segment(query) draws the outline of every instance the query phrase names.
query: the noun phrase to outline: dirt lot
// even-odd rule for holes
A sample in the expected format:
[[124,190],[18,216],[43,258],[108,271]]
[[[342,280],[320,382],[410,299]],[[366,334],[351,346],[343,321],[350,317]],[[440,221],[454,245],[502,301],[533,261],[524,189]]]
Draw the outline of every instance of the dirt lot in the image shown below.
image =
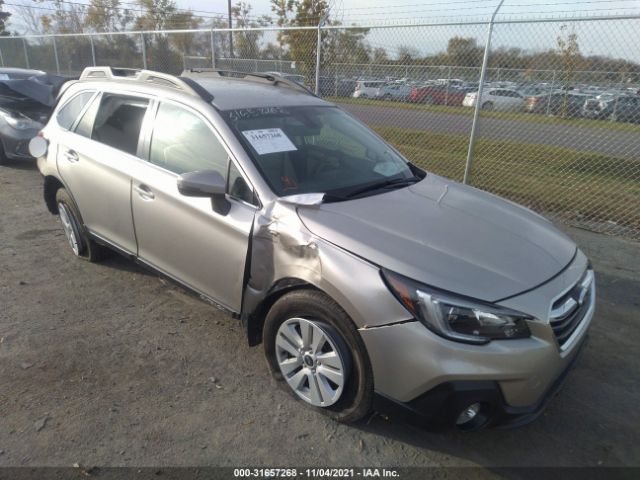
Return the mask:
[[[196,465],[313,466],[344,465],[411,466],[480,465],[489,469],[476,474],[482,477],[506,473],[497,467],[518,466],[640,466],[640,412],[637,406],[640,395],[640,320],[640,245],[575,229],[569,232],[593,260],[597,272],[599,304],[589,343],[561,392],[538,422],[518,430],[433,434],[375,416],[360,426],[343,426],[306,409],[276,388],[267,371],[261,348],[248,348],[239,323],[118,256],[98,265],[73,259],[56,217],[47,212],[41,198],[41,178],[34,166],[16,164],[0,169],[0,466],[41,465]],[[446,477],[469,475],[455,470]]]

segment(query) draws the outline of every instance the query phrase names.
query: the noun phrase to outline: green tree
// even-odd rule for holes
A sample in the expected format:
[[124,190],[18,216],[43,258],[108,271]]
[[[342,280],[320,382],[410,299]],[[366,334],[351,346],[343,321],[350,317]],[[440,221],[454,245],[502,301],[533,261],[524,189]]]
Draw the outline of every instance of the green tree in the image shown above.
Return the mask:
[[446,54],[449,65],[456,66],[478,66],[481,64],[483,53],[482,48],[478,46],[475,38],[454,36],[453,38],[449,39]]
[[379,47],[378,47],[373,50],[372,55],[372,63],[377,64],[386,64],[390,62],[387,51],[386,49]]
[[134,13],[131,9],[123,8],[120,0],[91,0],[86,13],[85,22],[85,26],[97,32],[111,32],[126,31],[132,26],[134,19]]
[[239,0],[232,8],[232,13],[235,28],[246,29],[246,32],[234,33],[234,48],[236,55],[241,58],[260,58],[260,42],[265,32],[257,30],[248,30],[250,29],[265,26],[271,23],[271,18],[265,15],[253,20],[251,15],[252,7],[247,1]]
[[561,109],[561,116],[566,117],[568,105],[568,87],[574,80],[575,73],[581,60],[581,57],[577,34],[573,31],[570,31],[567,25],[560,26],[560,33],[556,40],[558,52],[561,58],[563,72],[562,79],[565,89],[565,93]]
[[8,35],[8,31],[6,31],[6,22],[12,14],[9,12],[4,11],[3,8],[4,0],[0,0],[0,36]]

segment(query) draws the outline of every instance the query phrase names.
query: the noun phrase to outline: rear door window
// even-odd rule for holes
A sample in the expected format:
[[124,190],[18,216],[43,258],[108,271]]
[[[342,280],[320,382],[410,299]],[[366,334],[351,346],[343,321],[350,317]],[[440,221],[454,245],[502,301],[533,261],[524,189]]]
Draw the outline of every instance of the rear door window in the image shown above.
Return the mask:
[[94,122],[98,109],[100,105],[100,100],[99,95],[91,100],[90,105],[85,110],[80,120],[75,127],[74,132],[79,135],[89,138],[91,138]]
[[93,96],[95,92],[93,91],[84,91],[75,96],[64,105],[58,112],[56,116],[56,120],[61,127],[67,130],[70,130],[85,106]]
[[208,124],[198,115],[182,107],[169,103],[163,103],[159,106],[153,129],[149,159],[154,164],[178,174],[201,170],[216,170],[226,179],[228,154]]
[[105,93],[102,97],[99,108],[94,121],[91,138],[99,142],[136,156],[138,143],[142,122],[148,106],[149,101],[143,98]]

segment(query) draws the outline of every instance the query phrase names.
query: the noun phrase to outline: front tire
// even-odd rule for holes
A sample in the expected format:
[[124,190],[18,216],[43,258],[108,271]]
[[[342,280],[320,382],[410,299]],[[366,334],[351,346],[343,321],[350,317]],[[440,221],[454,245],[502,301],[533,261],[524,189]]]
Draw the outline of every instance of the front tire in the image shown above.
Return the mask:
[[494,109],[494,104],[491,102],[484,102],[486,103],[482,104],[482,110],[489,111],[493,111]]
[[56,203],[60,219],[65,235],[74,255],[92,262],[97,262],[102,260],[108,256],[109,252],[107,248],[97,244],[90,238],[86,229],[80,219],[81,218],[78,210],[70,196],[64,188],[60,188],[56,193]]
[[298,400],[328,415],[338,421],[346,423],[356,422],[364,417],[371,411],[373,400],[373,374],[365,347],[351,319],[334,301],[322,292],[311,290],[298,290],[286,294],[275,302],[266,317],[263,332],[263,340],[266,358],[272,374],[278,383]]

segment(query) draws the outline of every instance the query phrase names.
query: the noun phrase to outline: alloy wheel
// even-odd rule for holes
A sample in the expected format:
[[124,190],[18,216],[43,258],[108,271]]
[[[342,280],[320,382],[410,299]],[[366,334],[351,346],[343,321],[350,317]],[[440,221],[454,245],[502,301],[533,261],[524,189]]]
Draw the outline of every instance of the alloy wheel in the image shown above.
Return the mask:
[[59,203],[58,208],[60,219],[67,239],[75,255],[79,257],[80,251],[80,245],[77,230],[72,215],[69,211],[67,206],[63,203]]
[[301,318],[291,318],[282,323],[278,329],[275,342],[277,363],[284,378],[298,397],[310,404],[319,407],[327,407],[336,403],[342,394],[348,374],[348,357],[338,338],[327,328],[316,322]]

